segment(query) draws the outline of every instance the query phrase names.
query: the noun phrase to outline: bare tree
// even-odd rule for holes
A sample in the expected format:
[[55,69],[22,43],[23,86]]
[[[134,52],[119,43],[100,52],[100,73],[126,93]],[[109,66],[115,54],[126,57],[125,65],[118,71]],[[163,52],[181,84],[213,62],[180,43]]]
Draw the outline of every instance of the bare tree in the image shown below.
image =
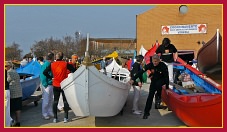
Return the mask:
[[7,52],[5,54],[6,60],[20,60],[21,58],[22,50],[20,49],[19,48],[20,45],[14,42],[13,43],[11,46],[5,48],[5,52]]
[[56,51],[63,51],[64,53],[63,49],[64,51],[65,47],[62,41],[63,40],[57,39],[53,39],[53,37],[43,40],[42,40],[38,42],[37,42],[32,46],[35,56],[43,56],[47,55],[48,52],[54,51],[58,50]]
[[[64,53],[65,57],[71,57],[71,55],[75,53],[82,57],[84,55],[86,47],[86,39],[84,38],[83,37],[81,33],[77,31],[76,33],[75,31],[75,37],[69,35],[63,36],[63,39],[55,39],[52,37],[44,39],[45,40],[35,41],[35,42],[31,47],[31,49],[33,49],[34,54],[36,57],[43,56],[47,55],[48,52],[52,52],[57,53],[55,52],[61,51]],[[22,59],[21,54],[23,50],[20,50],[19,47],[21,45],[14,43],[13,42],[12,46],[6,47],[6,51],[5,56],[6,54],[6,59],[9,60],[18,59],[18,60]],[[91,51],[92,51],[92,49],[88,50]],[[28,54],[30,54],[29,52]]]

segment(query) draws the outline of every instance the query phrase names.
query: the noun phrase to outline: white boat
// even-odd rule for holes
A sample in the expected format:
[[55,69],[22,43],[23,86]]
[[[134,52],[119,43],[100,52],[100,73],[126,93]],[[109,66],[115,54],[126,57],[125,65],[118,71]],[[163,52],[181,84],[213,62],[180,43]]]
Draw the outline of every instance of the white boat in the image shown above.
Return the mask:
[[[115,78],[119,81],[123,82],[131,80],[130,79],[130,71],[129,73],[128,69],[125,68],[121,68],[123,67],[119,65],[114,58],[113,58],[112,62],[107,66],[106,65],[106,70],[107,76],[114,78]],[[105,71],[102,69],[99,71],[103,73]]]
[[[104,117],[115,116],[121,111],[125,104],[129,93],[130,87],[129,83],[124,83],[107,76],[99,71],[91,62],[89,58],[88,52],[86,52],[85,58],[82,64],[82,66],[73,73],[70,74],[66,79],[61,82],[61,87],[64,91],[67,100],[69,104],[75,115],[80,116],[89,116]],[[87,42],[87,46],[88,48],[88,44]]]

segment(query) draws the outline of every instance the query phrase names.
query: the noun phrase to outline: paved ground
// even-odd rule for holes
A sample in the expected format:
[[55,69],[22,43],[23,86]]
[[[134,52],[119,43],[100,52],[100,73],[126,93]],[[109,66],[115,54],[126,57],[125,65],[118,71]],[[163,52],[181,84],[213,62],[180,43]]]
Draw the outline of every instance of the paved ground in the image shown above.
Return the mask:
[[[142,119],[142,115],[134,115],[131,113],[132,103],[132,98],[133,92],[131,88],[126,105],[124,109],[123,115],[118,115],[111,117],[76,117],[75,114],[71,111],[69,111],[69,118],[71,121],[67,123],[63,123],[63,119],[64,113],[59,111],[58,115],[60,122],[56,123],[52,123],[53,119],[47,120],[42,119],[41,116],[41,106],[42,100],[38,101],[38,106],[34,106],[33,102],[29,104],[25,106],[24,105],[21,115],[21,126],[28,127],[87,127],[140,127],[186,127],[184,123],[179,120],[171,111],[154,109],[154,104],[152,107],[151,114],[148,119]],[[140,105],[140,109],[143,110],[146,102],[146,100],[148,93],[148,89],[150,84],[145,84],[142,88],[141,94]]]

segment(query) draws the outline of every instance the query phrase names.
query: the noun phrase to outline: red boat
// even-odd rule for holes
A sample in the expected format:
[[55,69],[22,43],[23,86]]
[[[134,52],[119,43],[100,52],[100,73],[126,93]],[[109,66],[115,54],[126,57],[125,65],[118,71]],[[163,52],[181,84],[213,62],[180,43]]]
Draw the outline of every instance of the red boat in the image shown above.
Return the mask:
[[[174,85],[173,89],[168,89],[163,88],[162,95],[162,100],[166,103],[168,107],[172,112],[176,114],[176,116],[188,126],[193,127],[223,127],[223,119],[222,90],[222,86],[201,72],[189,65],[188,62],[192,61],[194,57],[194,51],[190,50],[178,50],[178,55],[179,57],[177,61],[180,63],[174,65],[174,68],[181,72],[181,73],[185,73],[189,74],[194,83],[196,87],[197,93],[191,90],[182,86],[175,84]],[[150,57],[155,53],[156,47],[152,47],[146,54],[144,58],[147,64],[149,63]],[[202,48],[199,53],[198,60],[202,62],[198,63],[200,68],[207,65],[201,59],[202,55],[204,50]],[[220,56],[215,59],[216,63]],[[206,47],[210,47],[209,43]],[[217,37],[214,37],[211,42]]]
[[178,62],[181,62],[178,64],[174,65],[174,68],[178,69],[179,71],[184,72],[190,75],[196,86],[203,88],[204,92],[195,92],[191,91],[188,89],[178,85],[174,85],[173,89],[167,89],[163,88],[162,95],[162,100],[166,103],[168,107],[172,112],[176,114],[176,116],[188,126],[193,127],[222,127],[223,125],[223,120],[222,89],[222,85],[221,85],[217,83],[207,76],[189,65],[182,60],[183,59],[178,58]]

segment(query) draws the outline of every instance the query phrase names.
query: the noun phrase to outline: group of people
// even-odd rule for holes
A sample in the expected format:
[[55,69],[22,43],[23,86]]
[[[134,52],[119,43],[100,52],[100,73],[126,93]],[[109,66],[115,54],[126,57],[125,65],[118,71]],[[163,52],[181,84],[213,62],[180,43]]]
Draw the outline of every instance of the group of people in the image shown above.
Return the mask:
[[161,45],[158,47],[151,59],[150,63],[142,67],[143,56],[141,55],[140,55],[136,57],[136,61],[137,62],[132,65],[131,74],[131,80],[128,82],[133,85],[132,86],[134,90],[133,105],[133,106],[132,110],[133,114],[142,114],[142,112],[138,107],[138,103],[140,95],[140,90],[142,86],[143,81],[142,80],[142,74],[148,70],[150,70],[151,74],[150,72],[149,78],[151,79],[150,87],[149,88],[149,92],[144,110],[143,117],[143,119],[147,119],[150,114],[150,111],[152,107],[152,102],[155,95],[155,109],[157,109],[164,108],[160,106],[161,102],[161,96],[163,86],[167,89],[172,88],[172,86],[168,84],[170,83],[168,82],[173,82],[173,62],[177,61],[178,55],[176,47],[172,44],[169,38],[164,38]]
[[72,59],[69,63],[63,60],[63,56],[64,56],[62,52],[58,52],[55,57],[56,60],[54,62],[54,54],[52,53],[48,53],[47,57],[47,61],[45,61],[41,68],[40,78],[41,82],[41,86],[43,93],[42,113],[43,118],[45,119],[49,119],[53,116],[53,123],[57,123],[59,121],[58,119],[57,112],[57,108],[60,96],[61,94],[62,96],[64,107],[64,123],[68,123],[68,113],[69,109],[70,109],[65,95],[63,90],[61,88],[60,83],[66,78],[67,78],[69,73],[71,73],[75,72],[78,67],[78,63],[77,62],[78,56],[74,53],[71,58]]
[[[55,118],[53,120],[54,123],[58,122],[57,109],[57,107],[59,100],[60,95],[62,95],[64,107],[64,123],[68,122],[68,113],[69,109],[70,109],[63,90],[62,90],[60,85],[61,81],[67,78],[68,74],[74,72],[79,68],[78,57],[75,53],[71,57],[71,61],[67,63],[64,59],[63,61],[63,56],[64,56],[62,52],[59,52],[55,55],[51,52],[46,55],[46,60],[44,61],[43,57],[38,57],[37,61],[38,60],[41,66],[40,77],[40,83],[41,81],[40,87],[42,90],[42,95],[43,99],[42,106],[42,117],[45,119],[50,119],[51,117]],[[6,109],[5,116],[5,125],[8,127],[12,126],[15,127],[19,127],[20,125],[20,114],[22,107],[22,89],[20,83],[20,77],[19,75],[13,67],[13,63],[9,61],[5,61],[5,111]]]
[[[143,114],[143,119],[147,119],[150,114],[151,109],[154,96],[155,96],[155,108],[158,109],[160,108],[162,87],[165,87],[166,89],[171,88],[171,84],[170,86],[168,81],[173,82],[173,62],[177,61],[178,56],[176,47],[170,42],[169,38],[164,38],[161,45],[157,49],[155,53],[151,58],[151,62],[143,67],[142,63],[144,58],[140,55],[136,57],[136,62],[132,65],[132,69],[130,71],[131,79],[129,82],[132,86],[134,90],[133,105],[132,110],[133,114],[142,114],[142,112],[139,108],[139,104],[140,92],[143,82],[142,77],[143,73],[148,70],[152,71],[148,78],[151,78],[151,84],[150,82],[149,92]],[[54,53],[48,53],[46,57],[46,62],[41,58],[39,58],[41,62],[41,69],[40,76],[41,84],[40,86],[43,92],[42,113],[43,119],[49,119],[53,116],[53,123],[59,122],[57,114],[57,107],[59,100],[60,95],[62,94],[63,101],[64,105],[64,123],[68,122],[68,116],[69,106],[64,92],[61,88],[60,83],[67,77],[69,73],[75,72],[78,67],[78,57],[75,53],[71,57],[71,62],[67,62],[63,60],[63,56],[64,56],[62,52],[58,52],[54,57]],[[13,126],[20,126],[20,114],[22,107],[22,89],[20,85],[20,77],[18,73],[13,69],[13,64],[6,60],[5,65],[5,90],[6,126],[10,126],[13,121]],[[105,71],[106,64],[105,59],[104,57],[101,66]],[[10,113],[13,114],[15,115],[10,115]]]

